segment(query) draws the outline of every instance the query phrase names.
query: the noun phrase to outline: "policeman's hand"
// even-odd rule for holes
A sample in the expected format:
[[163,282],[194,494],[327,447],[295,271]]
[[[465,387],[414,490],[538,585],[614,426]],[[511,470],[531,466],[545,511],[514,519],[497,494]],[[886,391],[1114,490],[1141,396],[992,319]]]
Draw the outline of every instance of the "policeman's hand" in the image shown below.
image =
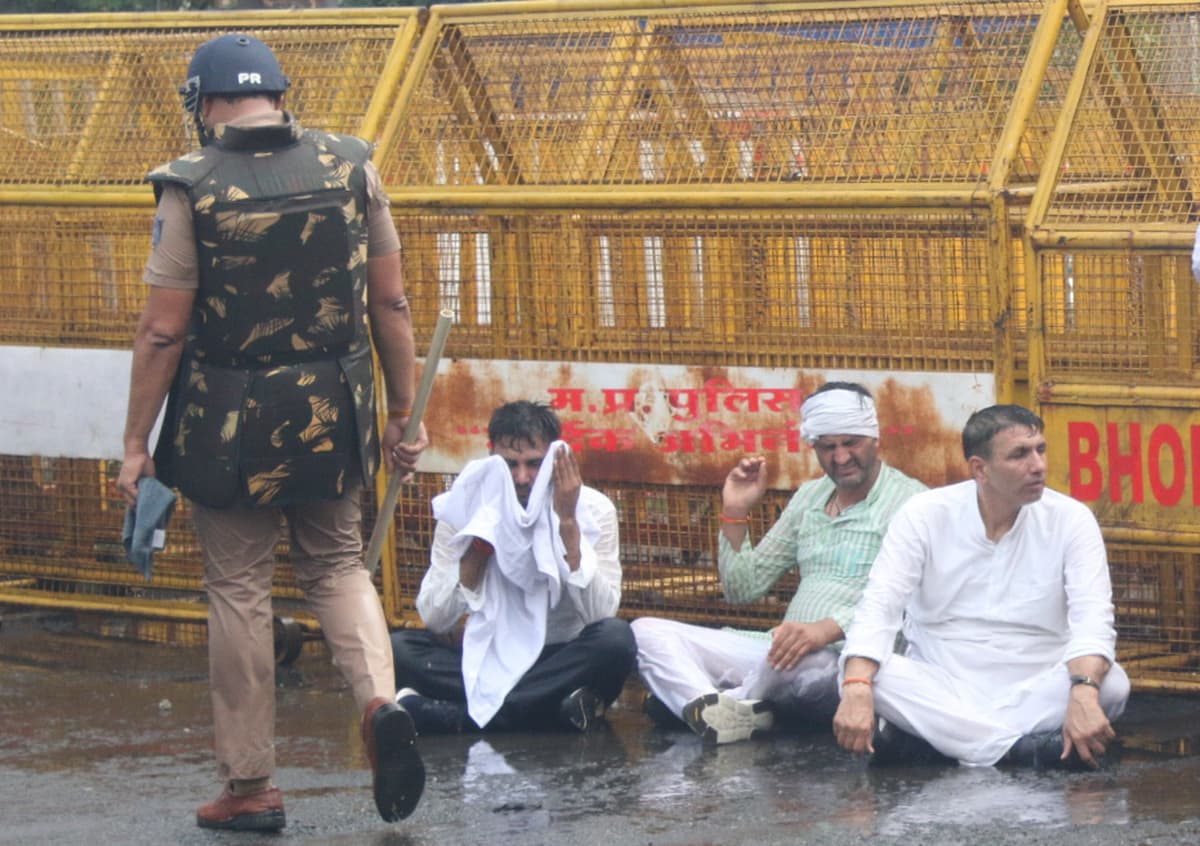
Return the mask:
[[144,476],[155,476],[155,465],[151,456],[146,451],[132,452],[127,451],[124,458],[116,483],[116,489],[123,497],[129,506],[135,505],[137,497],[137,481]]
[[575,519],[582,481],[577,459],[573,450],[568,447],[555,449],[552,479],[553,483],[553,507],[560,521],[571,521]]
[[389,474],[401,474],[405,483],[411,479],[421,453],[428,447],[430,442],[423,421],[419,424],[415,440],[408,442],[403,441],[404,430],[409,418],[393,418],[388,421],[383,433],[381,444],[386,468]]
[[843,688],[841,701],[833,719],[834,733],[838,743],[847,750],[856,754],[874,753],[872,741],[875,717],[872,688],[864,684],[852,684]]
[[734,517],[744,517],[762,498],[767,488],[768,480],[766,458],[761,455],[743,456],[726,477],[722,492],[723,512]]
[[1099,765],[1098,757],[1103,755],[1108,745],[1115,737],[1115,732],[1099,704],[1099,692],[1087,685],[1075,685],[1071,689],[1063,730],[1064,743],[1061,758],[1066,761],[1073,750],[1086,765],[1096,769]]
[[[772,630],[772,642],[767,657],[768,664],[778,672],[793,669],[805,655],[823,648],[841,635],[841,629],[832,620],[815,623],[783,622]],[[830,638],[832,631],[829,626],[837,629],[837,637]]]

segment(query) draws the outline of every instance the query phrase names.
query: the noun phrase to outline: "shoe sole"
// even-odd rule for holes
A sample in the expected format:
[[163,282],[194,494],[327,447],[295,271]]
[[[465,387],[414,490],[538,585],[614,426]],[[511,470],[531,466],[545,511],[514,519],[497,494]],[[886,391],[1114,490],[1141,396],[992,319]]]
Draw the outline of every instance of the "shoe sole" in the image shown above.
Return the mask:
[[285,827],[285,815],[283,809],[277,809],[251,814],[239,815],[226,820],[215,821],[207,820],[197,817],[197,825],[202,828],[221,830],[246,831],[278,831]]
[[702,739],[708,745],[720,745],[755,738],[770,732],[774,725],[774,715],[768,703],[758,700],[740,700],[723,693],[711,693],[689,703],[683,711],[684,720]]
[[373,780],[373,795],[378,812],[384,821],[393,822],[406,818],[414,811],[422,795],[425,783],[425,768],[415,745],[416,731],[411,717],[406,710],[395,710],[383,715],[374,726],[375,757],[376,765]]

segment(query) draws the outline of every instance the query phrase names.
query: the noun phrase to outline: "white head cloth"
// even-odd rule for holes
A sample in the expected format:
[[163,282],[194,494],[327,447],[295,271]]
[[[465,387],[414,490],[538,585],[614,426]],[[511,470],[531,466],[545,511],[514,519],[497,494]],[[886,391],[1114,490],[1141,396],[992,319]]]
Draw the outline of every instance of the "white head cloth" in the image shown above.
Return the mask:
[[800,432],[805,441],[812,445],[819,437],[827,435],[853,435],[879,438],[879,427],[875,404],[871,398],[853,390],[839,388],[808,395],[801,408],[802,418]]

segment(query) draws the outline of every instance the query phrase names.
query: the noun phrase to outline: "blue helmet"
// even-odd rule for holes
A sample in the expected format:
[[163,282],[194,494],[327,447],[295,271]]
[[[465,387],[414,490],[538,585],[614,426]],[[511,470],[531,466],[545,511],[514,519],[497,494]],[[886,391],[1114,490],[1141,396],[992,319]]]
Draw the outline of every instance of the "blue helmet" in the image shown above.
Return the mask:
[[201,45],[194,53],[189,64],[185,83],[179,88],[185,111],[192,115],[203,139],[204,133],[201,117],[201,106],[204,96],[228,96],[282,95],[290,85],[271,49],[260,40],[247,34],[233,33],[214,38]]

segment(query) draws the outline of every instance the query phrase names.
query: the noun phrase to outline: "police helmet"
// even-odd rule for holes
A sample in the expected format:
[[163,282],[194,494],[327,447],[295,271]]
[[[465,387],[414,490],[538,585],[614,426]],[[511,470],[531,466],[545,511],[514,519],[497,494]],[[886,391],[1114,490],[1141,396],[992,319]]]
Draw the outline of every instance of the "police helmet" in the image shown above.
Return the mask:
[[217,37],[204,43],[195,51],[189,64],[185,83],[179,89],[185,110],[195,118],[199,128],[202,99],[208,96],[231,96],[282,95],[289,86],[289,80],[283,72],[272,50],[260,40],[247,34],[234,33]]

